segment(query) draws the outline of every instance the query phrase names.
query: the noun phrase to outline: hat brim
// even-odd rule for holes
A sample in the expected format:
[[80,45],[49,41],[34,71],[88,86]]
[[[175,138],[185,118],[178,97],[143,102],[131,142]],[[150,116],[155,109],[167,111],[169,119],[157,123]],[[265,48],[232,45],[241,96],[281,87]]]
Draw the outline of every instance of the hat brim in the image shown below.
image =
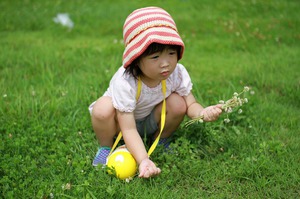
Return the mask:
[[127,67],[136,59],[145,52],[145,51],[152,43],[156,43],[168,45],[176,45],[181,46],[181,51],[179,57],[179,59],[181,59],[183,54],[184,48],[184,44],[181,38],[178,33],[178,32],[171,28],[167,27],[152,27],[142,32],[135,37],[125,48],[123,55],[123,67]]

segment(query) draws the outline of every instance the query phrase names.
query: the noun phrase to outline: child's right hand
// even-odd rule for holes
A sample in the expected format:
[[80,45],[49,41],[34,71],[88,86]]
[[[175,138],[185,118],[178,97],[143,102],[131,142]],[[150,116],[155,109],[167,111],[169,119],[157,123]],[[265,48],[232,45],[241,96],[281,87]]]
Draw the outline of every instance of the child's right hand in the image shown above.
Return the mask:
[[154,176],[155,176],[161,173],[161,172],[160,168],[156,167],[156,166],[149,158],[145,158],[144,161],[143,159],[139,166],[139,177],[144,178],[148,178]]

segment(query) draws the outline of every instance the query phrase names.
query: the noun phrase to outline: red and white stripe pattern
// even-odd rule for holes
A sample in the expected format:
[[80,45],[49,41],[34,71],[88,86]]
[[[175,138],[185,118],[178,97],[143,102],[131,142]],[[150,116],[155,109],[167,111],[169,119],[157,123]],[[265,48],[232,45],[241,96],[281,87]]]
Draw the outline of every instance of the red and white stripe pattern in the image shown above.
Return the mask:
[[170,15],[164,10],[160,8],[156,7],[146,7],[133,11],[127,18],[124,24],[123,31],[123,35],[125,46],[125,50],[123,54],[123,66],[126,68],[129,64],[143,53],[151,43],[157,43],[183,46],[179,57],[179,60],[182,56],[184,48],[184,44],[182,40],[177,31],[176,25],[174,21]]

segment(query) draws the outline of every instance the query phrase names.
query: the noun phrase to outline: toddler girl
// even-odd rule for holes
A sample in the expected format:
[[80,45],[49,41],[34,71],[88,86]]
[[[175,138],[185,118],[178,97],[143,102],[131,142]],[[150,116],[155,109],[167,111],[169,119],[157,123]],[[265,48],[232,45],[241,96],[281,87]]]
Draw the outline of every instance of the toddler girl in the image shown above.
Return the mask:
[[[149,158],[142,139],[145,135],[148,137],[154,138],[158,135],[164,94],[162,91],[162,81],[166,81],[166,90],[165,94],[166,108],[166,119],[160,142],[166,144],[167,140],[178,127],[186,114],[190,118],[204,116],[204,121],[215,121],[222,112],[220,104],[203,108],[195,99],[191,92],[192,86],[190,77],[184,66],[177,62],[182,58],[184,50],[184,44],[179,34],[175,23],[170,15],[163,9],[156,7],[147,7],[133,11],[127,18],[124,24],[123,33],[125,48],[123,55],[123,64],[114,75],[111,80],[108,88],[102,97],[101,97],[89,107],[91,114],[93,128],[100,145],[99,149],[93,162],[94,166],[106,163],[106,159],[112,147],[114,138],[120,130],[127,148],[139,165],[139,177],[147,178],[153,176],[158,175],[161,171]],[[138,84],[141,84],[141,89],[138,93]]]

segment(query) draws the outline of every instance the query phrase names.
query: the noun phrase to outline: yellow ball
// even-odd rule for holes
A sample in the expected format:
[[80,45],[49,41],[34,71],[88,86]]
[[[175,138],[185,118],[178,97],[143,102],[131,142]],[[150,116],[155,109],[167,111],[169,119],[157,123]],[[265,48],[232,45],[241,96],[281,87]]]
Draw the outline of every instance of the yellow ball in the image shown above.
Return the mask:
[[136,174],[137,168],[137,164],[135,160],[125,146],[122,146],[118,148],[108,157],[107,162],[107,167],[109,168],[108,173],[113,174],[113,173],[111,170],[111,169],[115,171],[116,177],[122,180],[127,178],[132,177]]

